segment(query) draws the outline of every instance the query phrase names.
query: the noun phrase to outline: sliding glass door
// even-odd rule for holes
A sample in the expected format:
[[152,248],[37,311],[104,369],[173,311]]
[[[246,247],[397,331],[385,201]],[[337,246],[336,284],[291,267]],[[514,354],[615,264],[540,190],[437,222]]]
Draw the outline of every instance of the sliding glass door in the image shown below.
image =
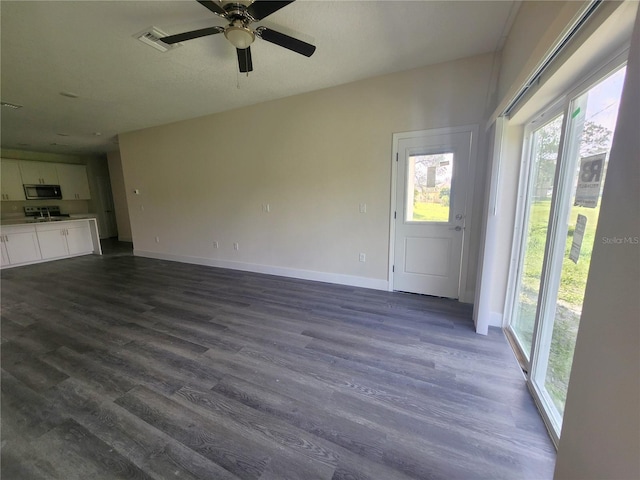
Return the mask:
[[608,159],[626,68],[620,68],[571,98],[563,107],[539,117],[528,125],[525,131],[525,160],[521,182],[521,204],[519,209],[520,237],[516,250],[511,283],[510,331],[525,360],[529,386],[556,442],[559,436],[592,251],[599,214],[600,198],[606,177]]
[[522,349],[523,355],[528,359],[532,347],[535,322],[546,241],[550,219],[551,203],[554,190],[554,181],[564,114],[557,114],[545,123],[540,120],[531,123],[527,130],[529,140],[528,161],[525,165],[528,174],[522,187],[525,191],[526,202],[522,220],[524,225],[520,248],[521,254],[519,258],[516,292],[511,321],[511,327]]

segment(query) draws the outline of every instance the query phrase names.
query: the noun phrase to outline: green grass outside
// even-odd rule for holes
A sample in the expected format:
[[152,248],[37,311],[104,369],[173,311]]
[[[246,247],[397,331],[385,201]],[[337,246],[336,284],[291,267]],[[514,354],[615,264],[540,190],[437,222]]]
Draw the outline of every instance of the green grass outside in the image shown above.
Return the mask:
[[422,202],[417,202],[414,204],[413,217],[413,221],[424,221],[449,222],[449,207],[441,204]]
[[[571,210],[560,281],[547,375],[545,385],[558,409],[563,412],[579,322],[591,255],[595,239],[599,207],[595,208],[577,207],[573,206]],[[548,224],[550,205],[550,201],[538,201],[533,204],[530,217],[527,248],[522,275],[522,284],[520,294],[520,309],[516,315],[515,328],[527,349],[531,344],[534,320],[541,275]],[[580,255],[577,264],[568,258],[578,213],[587,216],[587,222]]]

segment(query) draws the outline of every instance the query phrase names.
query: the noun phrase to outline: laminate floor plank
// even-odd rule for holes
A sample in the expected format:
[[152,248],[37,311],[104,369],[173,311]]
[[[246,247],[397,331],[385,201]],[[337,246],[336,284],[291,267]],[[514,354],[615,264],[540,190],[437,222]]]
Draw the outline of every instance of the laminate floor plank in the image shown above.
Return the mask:
[[[63,412],[54,408],[44,396],[32,390],[3,369],[2,370],[2,393],[0,398],[2,422],[2,449],[8,448],[15,452],[27,452],[31,448],[29,442],[39,437],[59,425],[68,418],[68,412]],[[23,461],[30,461],[30,456],[20,455]]]
[[[297,457],[306,457],[311,461],[306,464],[314,464],[321,463],[330,467],[336,467],[338,460],[338,456],[327,443],[317,437],[268,415],[264,415],[260,412],[232,399],[211,390],[206,391],[185,387],[176,392],[171,398],[176,401],[212,419],[216,419],[216,423],[249,437],[254,437],[266,444],[276,444],[289,451]],[[306,472],[302,471],[297,473],[301,476]]]
[[[137,350],[128,350],[121,348],[110,350],[96,350],[87,355],[88,359],[97,361],[105,368],[110,370],[114,376],[122,376],[140,385],[144,385],[167,394],[171,394],[183,386],[192,384],[192,380],[168,365],[159,363],[154,359]],[[206,385],[214,385],[215,380]],[[201,382],[194,381],[197,386]]]
[[138,387],[118,399],[116,403],[156,428],[162,431],[241,478],[258,479],[265,469],[270,460],[270,449],[266,449],[257,441],[243,436],[238,432],[220,424],[205,416],[185,408],[180,404],[144,387]]
[[68,378],[68,375],[61,370],[41,360],[40,358],[29,356],[16,363],[4,365],[2,366],[17,379],[35,391],[40,392],[47,390]]
[[120,454],[126,456],[138,466],[148,472],[151,476],[160,480],[170,479],[191,480],[213,477],[222,480],[237,480],[237,477],[147,423],[118,405],[103,398],[100,394],[71,379],[56,387],[52,392],[53,400],[73,412],[73,418],[103,441],[111,446]]
[[89,385],[95,390],[99,392],[107,398],[120,396],[136,386],[136,383],[122,376],[113,375],[113,372],[107,369],[98,363],[91,360],[65,347],[62,347],[56,351],[47,353],[43,358],[46,363],[61,371],[66,373],[65,377],[72,377],[81,381]]
[[116,479],[123,479],[150,480],[150,476],[140,469],[128,459],[103,442],[76,421],[69,419],[31,443],[37,451],[37,457],[47,459],[52,466],[57,478],[77,479],[86,478],[111,480]]
[[0,317],[1,404],[2,430],[0,475],[3,479],[36,480],[99,479],[344,480],[475,479],[543,480],[552,478],[556,454],[505,337],[493,328],[486,337],[474,334],[471,307],[451,300],[308,281],[131,256],[126,247],[107,242],[104,256],[86,256],[0,271],[2,290]]

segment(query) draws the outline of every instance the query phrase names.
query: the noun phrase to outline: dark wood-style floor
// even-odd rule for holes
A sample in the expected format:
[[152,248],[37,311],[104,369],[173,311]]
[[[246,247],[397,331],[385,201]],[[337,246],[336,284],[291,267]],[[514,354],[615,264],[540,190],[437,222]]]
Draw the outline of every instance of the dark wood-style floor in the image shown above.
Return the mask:
[[551,479],[556,455],[504,336],[497,329],[485,337],[473,333],[470,307],[448,300],[318,283],[133,257],[127,249],[104,247],[114,255],[82,257],[2,271],[2,479],[339,479]]

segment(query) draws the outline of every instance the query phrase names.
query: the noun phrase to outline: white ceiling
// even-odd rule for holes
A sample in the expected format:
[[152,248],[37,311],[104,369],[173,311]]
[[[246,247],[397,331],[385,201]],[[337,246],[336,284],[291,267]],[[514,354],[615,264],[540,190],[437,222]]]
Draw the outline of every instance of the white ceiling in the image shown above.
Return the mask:
[[[117,149],[117,134],[227,110],[390,73],[498,50],[516,12],[519,1],[336,1],[298,0],[252,26],[264,25],[318,46],[314,56],[307,58],[257,38],[252,46],[253,72],[248,76],[239,73],[234,48],[220,35],[191,40],[164,54],[136,40],[133,36],[152,25],[169,34],[226,23],[194,0],[168,1],[0,1],[1,28],[1,101],[24,105],[20,110],[1,108],[1,139],[3,148],[71,154],[104,152]],[[79,98],[64,97],[61,92],[75,93]]]

